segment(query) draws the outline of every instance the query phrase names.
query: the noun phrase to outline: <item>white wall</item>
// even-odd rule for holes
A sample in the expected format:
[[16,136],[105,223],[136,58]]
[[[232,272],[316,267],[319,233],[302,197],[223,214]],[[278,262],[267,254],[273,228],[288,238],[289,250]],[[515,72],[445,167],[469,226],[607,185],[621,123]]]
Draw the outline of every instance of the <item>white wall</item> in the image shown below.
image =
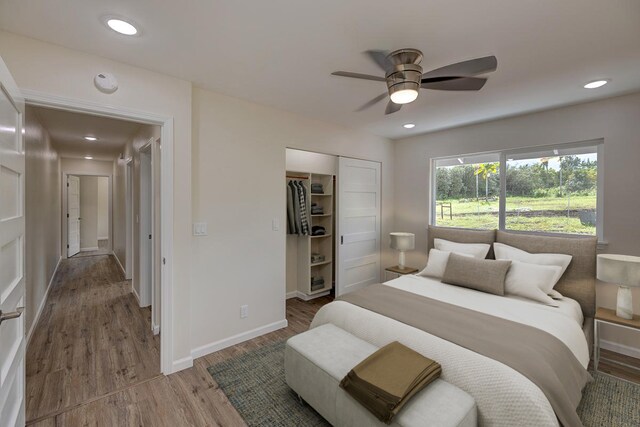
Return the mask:
[[25,185],[26,198],[25,203],[25,251],[26,255],[25,274],[26,299],[25,328],[30,332],[37,314],[43,306],[50,282],[60,259],[60,242],[61,234],[60,211],[60,160],[58,154],[52,146],[48,133],[42,126],[33,109],[27,106],[25,117],[25,152],[26,156]]
[[95,250],[98,246],[98,177],[92,176],[80,176],[80,183],[80,246],[81,250]]
[[102,240],[109,239],[109,206],[108,183],[108,179],[105,177],[98,177],[98,215],[97,234],[98,240]]
[[[382,247],[385,251],[382,266],[390,263],[388,233],[392,231],[393,213],[393,146],[386,139],[304,118],[296,115],[225,96],[195,87],[193,93],[193,204],[194,222],[208,222],[208,236],[194,238],[192,296],[192,324],[191,339],[197,354],[214,349],[228,338],[270,325],[274,326],[285,319],[286,197],[284,181],[287,147],[373,160],[382,162]],[[249,318],[240,319],[239,309],[242,304],[249,305]],[[278,219],[280,231],[272,231],[272,219]]]
[[[164,331],[171,331],[173,348],[169,358],[177,366],[188,366],[190,354],[190,328],[191,234],[191,83],[182,80],[85,53],[5,32],[0,32],[0,54],[20,88],[92,104],[106,105],[140,111],[173,118],[174,142],[173,163],[174,168],[173,257],[173,325]],[[115,75],[119,82],[119,90],[110,96],[97,91],[93,85],[93,77],[100,72],[109,72]]]
[[[604,138],[604,158],[599,160],[599,171],[604,174],[604,240],[608,242],[607,252],[640,256],[640,228],[637,223],[640,218],[640,166],[640,94],[632,94],[578,105],[437,132],[400,140],[395,143],[395,189],[396,223],[398,230],[416,233],[416,250],[407,254],[410,265],[423,266],[426,259],[426,229],[428,222],[430,164],[428,159],[435,157],[568,142],[573,142]],[[599,284],[597,288],[597,306],[615,308],[617,286],[609,284]],[[615,336],[606,329],[604,339],[617,341],[626,345],[639,347],[637,336]],[[640,288],[634,288],[634,312],[640,313]]]

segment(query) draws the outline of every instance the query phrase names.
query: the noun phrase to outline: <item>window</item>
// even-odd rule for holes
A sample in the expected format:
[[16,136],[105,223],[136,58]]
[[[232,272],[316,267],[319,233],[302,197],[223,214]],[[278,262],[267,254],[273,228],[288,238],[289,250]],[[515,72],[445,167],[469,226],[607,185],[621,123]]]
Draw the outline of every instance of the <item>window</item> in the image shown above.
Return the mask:
[[443,226],[488,229],[494,228],[533,232],[598,235],[598,153],[603,141],[565,145],[437,159],[433,161],[434,182],[432,210],[432,224]]

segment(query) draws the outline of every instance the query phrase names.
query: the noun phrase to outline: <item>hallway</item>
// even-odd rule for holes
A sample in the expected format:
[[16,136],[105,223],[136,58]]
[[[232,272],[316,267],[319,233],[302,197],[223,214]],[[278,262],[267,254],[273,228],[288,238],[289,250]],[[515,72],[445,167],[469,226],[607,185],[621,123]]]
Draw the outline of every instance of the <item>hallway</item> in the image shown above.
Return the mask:
[[130,283],[125,280],[113,257],[108,255],[72,258],[62,260],[53,282],[49,297],[26,353],[26,374],[27,378],[26,403],[26,418],[28,423],[60,414],[83,403],[153,378],[160,375],[159,336],[153,336],[150,326],[150,309],[140,309],[132,293]]

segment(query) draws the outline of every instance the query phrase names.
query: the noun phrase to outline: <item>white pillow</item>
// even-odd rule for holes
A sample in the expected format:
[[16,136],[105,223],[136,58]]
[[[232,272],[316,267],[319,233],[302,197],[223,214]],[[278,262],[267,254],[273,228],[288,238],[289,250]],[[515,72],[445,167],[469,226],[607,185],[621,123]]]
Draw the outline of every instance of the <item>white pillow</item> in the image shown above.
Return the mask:
[[525,262],[525,263],[561,267],[554,279],[553,287],[558,282],[566,270],[573,256],[565,254],[543,253],[537,253],[533,254],[517,248],[504,244],[495,242],[494,245],[495,258],[500,259]]
[[553,289],[547,294],[553,299],[556,300],[563,300],[564,298],[564,296],[559,292]]
[[[436,249],[431,249],[428,256],[428,260],[427,265],[418,275],[440,279],[444,276],[444,272],[446,268],[448,262],[449,256],[451,252],[443,251]],[[468,257],[472,257],[471,255],[460,253],[459,255]]]
[[513,260],[505,278],[505,294],[519,296],[551,306],[558,307],[558,303],[548,295],[555,284],[555,278],[561,270],[561,266],[556,266],[532,264]]
[[452,242],[447,240],[436,238],[434,241],[434,248],[442,251],[453,252],[463,255],[470,255],[476,258],[485,259],[492,245],[480,243],[462,243]]

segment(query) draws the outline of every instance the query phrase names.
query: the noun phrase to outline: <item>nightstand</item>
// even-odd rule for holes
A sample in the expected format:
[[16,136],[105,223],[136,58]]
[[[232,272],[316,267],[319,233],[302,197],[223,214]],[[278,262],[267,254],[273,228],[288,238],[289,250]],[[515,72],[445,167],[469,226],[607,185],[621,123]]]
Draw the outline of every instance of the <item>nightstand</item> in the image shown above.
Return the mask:
[[410,274],[416,274],[419,270],[415,268],[405,266],[403,269],[398,266],[392,266],[394,267],[389,267],[385,269],[385,282],[391,280],[395,279],[403,275]]
[[615,310],[603,308],[598,308],[594,320],[594,370],[597,371],[600,357],[600,334],[599,327],[600,323],[605,323],[613,326],[631,330],[640,333],[640,316],[634,314],[633,319],[624,319],[616,316]]

